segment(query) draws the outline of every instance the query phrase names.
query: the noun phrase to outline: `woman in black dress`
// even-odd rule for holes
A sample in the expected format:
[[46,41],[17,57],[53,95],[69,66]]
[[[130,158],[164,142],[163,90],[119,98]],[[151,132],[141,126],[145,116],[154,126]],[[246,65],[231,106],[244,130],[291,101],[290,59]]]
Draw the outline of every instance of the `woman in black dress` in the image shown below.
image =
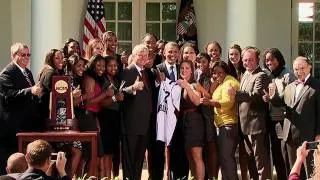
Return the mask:
[[105,57],[106,61],[106,86],[112,89],[114,95],[110,96],[107,96],[101,103],[102,106],[98,114],[98,117],[100,125],[100,133],[102,141],[104,152],[102,160],[104,168],[104,177],[111,178],[112,164],[113,155],[118,153],[119,149],[118,147],[120,143],[120,120],[121,116],[120,111],[120,102],[123,101],[124,96],[122,92],[119,92],[120,84],[116,77],[118,72],[118,64],[116,58],[112,56]]
[[[71,87],[74,92],[75,92],[73,98],[74,112],[75,118],[78,122],[84,120],[85,113],[84,108],[84,102],[83,102],[85,99],[81,93],[82,91],[83,87],[82,83],[83,79],[83,74],[87,61],[87,60],[82,58],[77,55],[71,55],[66,61],[66,70],[69,70],[66,72],[71,78]],[[73,143],[73,147],[71,150],[71,173],[72,177],[75,173],[77,177],[78,177],[82,176],[81,171],[82,173],[82,166],[84,162],[81,162],[82,149],[82,145],[80,141],[74,141]],[[79,92],[81,92],[79,94],[75,94]],[[79,130],[82,131],[82,129]]]
[[[216,128],[213,122],[214,122],[212,107],[205,105],[201,104],[199,107],[205,123],[205,138],[204,155],[204,159],[206,171],[206,179],[217,178],[219,169],[218,157],[217,146],[217,137]],[[196,87],[197,91],[201,92],[201,97],[206,97],[211,99],[213,91],[217,86],[216,82],[211,80],[212,75],[211,74],[211,70],[209,66],[210,62],[210,56],[206,53],[201,53],[197,55],[197,62],[199,65],[198,72],[200,72],[197,77],[198,77],[197,85]]]
[[195,90],[194,69],[194,65],[192,61],[186,60],[188,61],[182,61],[180,65],[180,75],[182,79],[178,79],[177,83],[183,88],[181,97],[179,121],[182,123],[182,130],[184,139],[184,143],[186,152],[189,162],[189,166],[193,177],[198,180],[203,180],[205,173],[204,163],[202,157],[202,151],[204,143],[204,122],[200,112],[197,106],[200,104],[200,93]]

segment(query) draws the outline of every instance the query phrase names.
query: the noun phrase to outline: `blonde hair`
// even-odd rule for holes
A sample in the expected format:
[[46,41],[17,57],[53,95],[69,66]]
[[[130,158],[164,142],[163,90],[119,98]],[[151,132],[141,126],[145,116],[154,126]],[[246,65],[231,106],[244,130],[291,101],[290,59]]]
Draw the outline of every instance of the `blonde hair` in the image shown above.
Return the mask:
[[90,39],[88,44],[86,48],[85,57],[85,58],[89,60],[93,55],[92,52],[93,52],[93,48],[96,44],[101,43],[103,47],[103,43],[101,39],[95,38],[94,39]]
[[23,48],[27,48],[29,47],[25,44],[18,42],[19,43],[14,43],[11,47],[11,57],[13,60],[13,56],[19,52],[19,51],[25,49]]

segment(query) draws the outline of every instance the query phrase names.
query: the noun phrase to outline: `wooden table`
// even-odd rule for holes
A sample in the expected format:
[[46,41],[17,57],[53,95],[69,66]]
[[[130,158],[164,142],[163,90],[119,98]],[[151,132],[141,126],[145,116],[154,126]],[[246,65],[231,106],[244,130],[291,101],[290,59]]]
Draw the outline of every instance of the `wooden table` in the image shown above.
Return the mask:
[[38,139],[42,139],[47,141],[50,142],[66,142],[64,141],[71,142],[76,141],[87,142],[91,143],[91,166],[94,168],[90,168],[91,172],[90,171],[88,175],[97,177],[96,171],[95,170],[97,166],[97,133],[95,132],[82,132],[66,131],[56,132],[58,131],[53,132],[49,131],[50,132],[33,132],[21,133],[17,133],[18,141],[19,152],[23,152],[23,146],[25,142],[31,142]]

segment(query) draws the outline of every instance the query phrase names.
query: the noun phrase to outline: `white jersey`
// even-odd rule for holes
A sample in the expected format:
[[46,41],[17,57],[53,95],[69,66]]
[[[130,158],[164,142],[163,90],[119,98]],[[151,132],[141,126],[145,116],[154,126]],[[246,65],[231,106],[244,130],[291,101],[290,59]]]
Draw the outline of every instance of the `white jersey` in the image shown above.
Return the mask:
[[169,145],[173,135],[175,128],[177,120],[177,118],[175,114],[175,110],[179,111],[180,110],[180,106],[181,88],[177,83],[166,78],[166,80],[161,82],[158,99],[157,110],[157,140],[163,141],[167,145]]

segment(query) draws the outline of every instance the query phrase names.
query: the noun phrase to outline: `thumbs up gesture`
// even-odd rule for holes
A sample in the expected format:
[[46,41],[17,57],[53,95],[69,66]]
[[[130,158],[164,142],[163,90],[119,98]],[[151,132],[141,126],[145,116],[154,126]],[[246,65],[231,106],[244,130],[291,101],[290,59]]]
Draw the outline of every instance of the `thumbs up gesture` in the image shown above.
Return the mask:
[[228,90],[229,97],[230,96],[234,96],[236,93],[236,89],[230,84],[232,83],[229,83]]
[[139,77],[138,75],[133,85],[132,86],[134,91],[138,90],[142,91],[144,87],[144,83],[142,81],[141,82]]
[[263,88],[264,96],[263,94],[262,98],[264,102],[269,102],[270,101],[270,97],[268,92],[264,89]]
[[74,98],[77,98],[81,96],[81,91],[80,86],[77,86],[77,88],[73,90],[72,94]]
[[38,83],[31,87],[31,93],[36,96],[39,96],[42,90],[40,83],[39,81]]

